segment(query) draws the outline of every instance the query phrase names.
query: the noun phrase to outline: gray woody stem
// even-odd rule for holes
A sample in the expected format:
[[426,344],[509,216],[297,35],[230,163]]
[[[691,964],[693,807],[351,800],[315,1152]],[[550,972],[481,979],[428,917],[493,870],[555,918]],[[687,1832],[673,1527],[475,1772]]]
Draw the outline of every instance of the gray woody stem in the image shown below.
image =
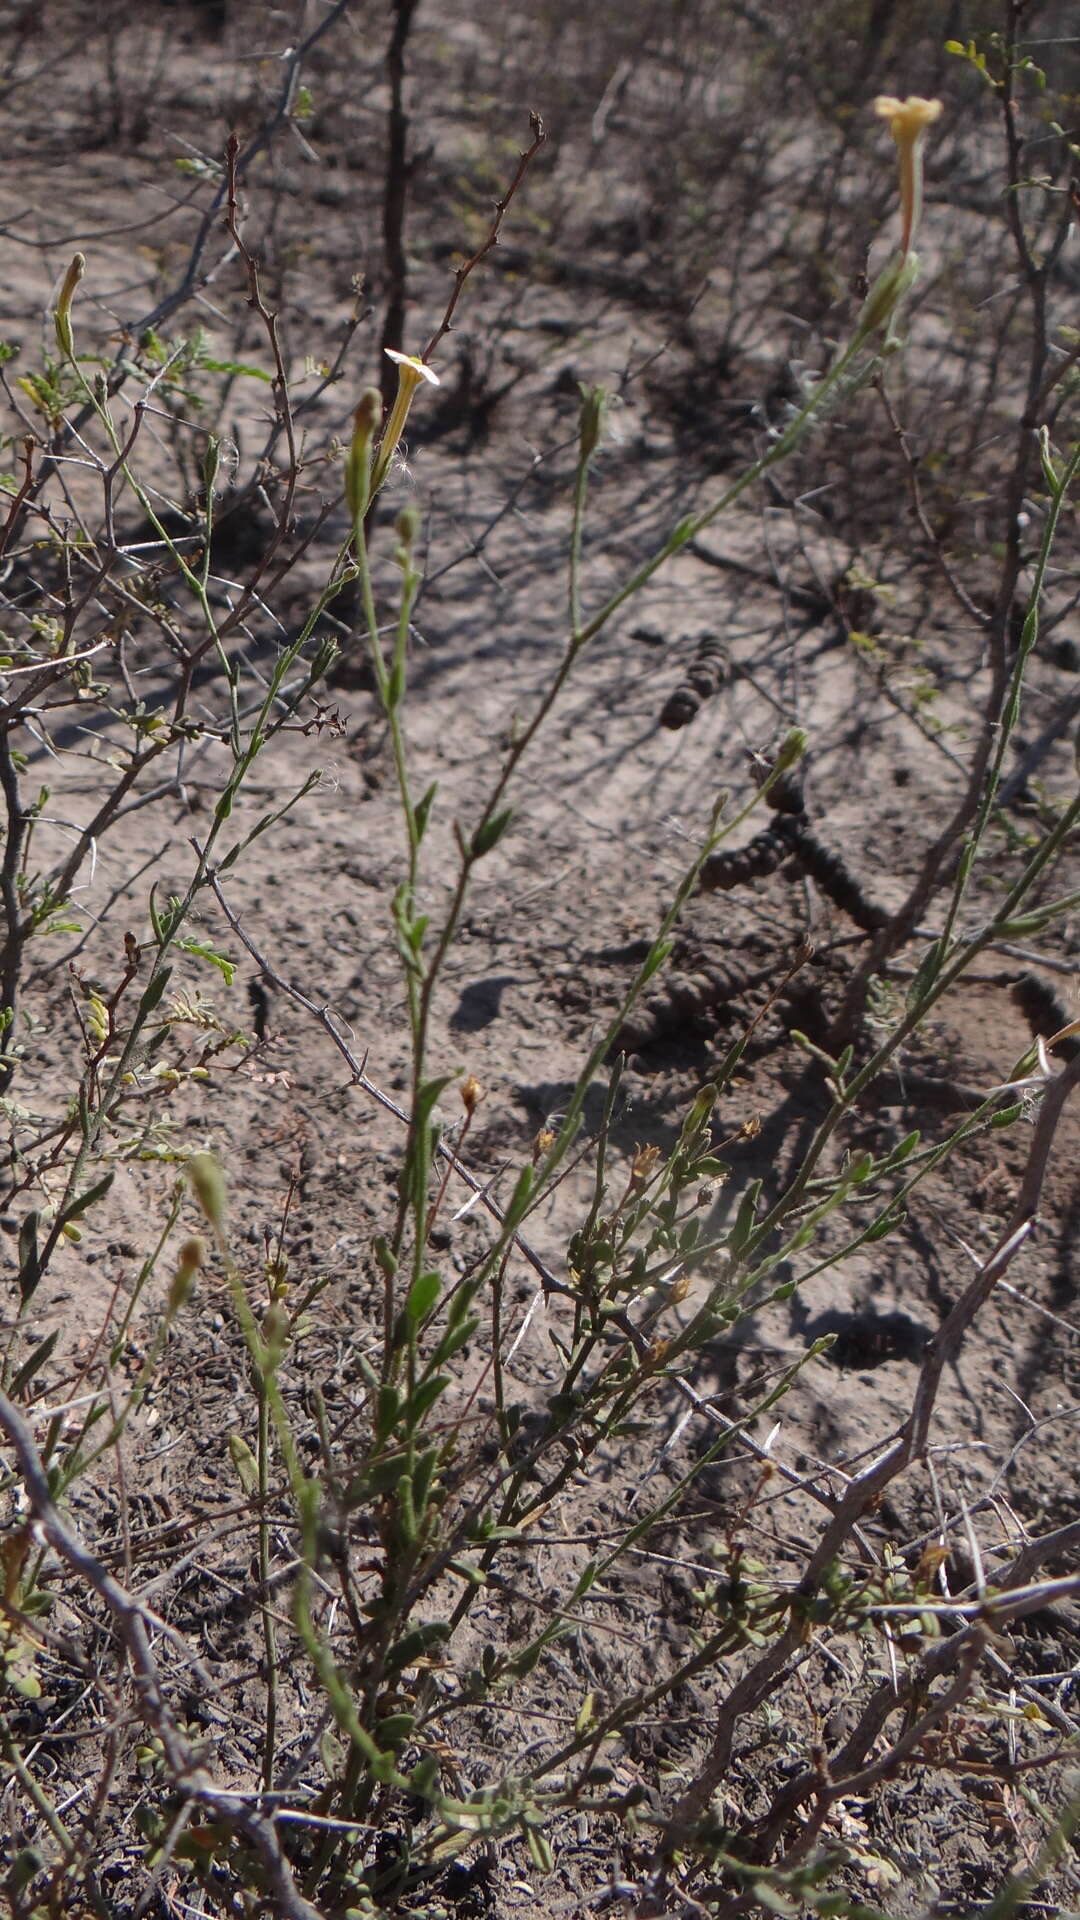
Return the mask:
[[323,1920],[321,1913],[300,1895],[272,1822],[258,1813],[246,1798],[217,1788],[178,1724],[162,1688],[158,1667],[148,1638],[146,1612],[105,1569],[54,1505],[49,1485],[28,1424],[6,1395],[0,1390],[0,1429],[11,1444],[39,1531],[76,1577],[99,1595],[109,1609],[132,1664],[139,1712],[146,1725],[160,1740],[174,1786],[218,1820],[239,1830],[255,1851],[262,1869],[265,1888],[282,1920]]

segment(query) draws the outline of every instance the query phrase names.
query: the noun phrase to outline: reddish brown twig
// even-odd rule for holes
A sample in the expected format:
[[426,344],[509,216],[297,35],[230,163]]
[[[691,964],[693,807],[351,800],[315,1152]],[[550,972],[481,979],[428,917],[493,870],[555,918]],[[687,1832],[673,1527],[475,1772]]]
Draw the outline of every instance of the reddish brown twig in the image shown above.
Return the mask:
[[35,442],[32,436],[28,435],[23,440],[24,477],[14,497],[6,519],[0,533],[0,557],[4,553],[11,533],[18,520],[21,508],[29,493],[33,483],[33,473],[32,462]]
[[530,123],[533,139],[529,148],[521,153],[514,177],[505,195],[496,204],[495,216],[487,236],[478,250],[455,270],[453,289],[441,322],[424,350],[423,361],[429,362],[439,343],[452,329],[454,315],[464,284],[473,270],[498,243],[502,221],[534,158],[548,137],[540,114],[530,111]]

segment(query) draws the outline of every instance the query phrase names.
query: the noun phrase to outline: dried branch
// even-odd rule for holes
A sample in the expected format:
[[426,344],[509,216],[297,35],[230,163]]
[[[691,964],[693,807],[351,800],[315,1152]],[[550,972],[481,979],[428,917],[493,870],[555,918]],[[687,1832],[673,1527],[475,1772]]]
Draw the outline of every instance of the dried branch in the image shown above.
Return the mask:
[[426,346],[422,358],[428,363],[444,336],[452,330],[454,314],[465,283],[472,271],[498,243],[502,221],[532,162],[547,138],[546,130],[539,114],[531,110],[529,118],[533,139],[529,148],[521,153],[514,177],[505,195],[496,204],[495,216],[487,236],[478,250],[455,270],[453,289],[441,322]]
[[[942,1371],[955,1358],[972,1322],[1034,1228],[1049,1156],[1068,1097],[1080,1082],[1080,1055],[1047,1085],[1013,1213],[993,1252],[968,1285],[932,1341],[922,1363],[910,1414],[896,1437],[872,1463],[850,1481],[807,1564],[797,1590],[804,1599],[813,1598],[826,1571],[850,1540],[854,1528],[895,1478],[925,1450]],[[693,1782],[682,1794],[672,1817],[672,1831],[682,1831],[698,1819],[728,1770],[737,1724],[773,1693],[800,1646],[801,1623],[793,1622],[721,1702],[709,1756]]]
[[73,1525],[62,1516],[52,1500],[48,1479],[25,1419],[0,1389],[0,1427],[11,1445],[33,1514],[44,1538],[80,1582],[97,1594],[109,1610],[132,1665],[139,1716],[159,1739],[176,1789],[225,1824],[236,1827],[250,1843],[259,1858],[267,1890],[284,1920],[322,1920],[317,1910],[300,1894],[272,1822],[261,1815],[246,1798],[216,1787],[200,1754],[193,1749],[168,1702],[148,1633],[148,1624],[160,1624],[149,1610],[139,1604],[88,1549]]

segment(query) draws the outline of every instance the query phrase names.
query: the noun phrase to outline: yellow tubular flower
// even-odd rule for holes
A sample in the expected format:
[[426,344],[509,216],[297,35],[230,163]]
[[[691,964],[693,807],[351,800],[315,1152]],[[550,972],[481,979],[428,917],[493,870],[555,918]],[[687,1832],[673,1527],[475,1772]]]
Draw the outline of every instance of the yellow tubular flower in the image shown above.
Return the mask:
[[879,96],[874,102],[874,112],[887,121],[899,151],[902,222],[901,256],[904,261],[909,257],[918,223],[922,197],[922,144],[927,130],[940,116],[942,109],[941,101],[911,96],[904,100],[891,96]]
[[398,391],[379,446],[371,479],[370,495],[373,499],[386,477],[395,450],[401,438],[415,391],[422,381],[436,387],[441,384],[439,376],[418,357],[409,355],[387,348],[386,355],[398,366]]

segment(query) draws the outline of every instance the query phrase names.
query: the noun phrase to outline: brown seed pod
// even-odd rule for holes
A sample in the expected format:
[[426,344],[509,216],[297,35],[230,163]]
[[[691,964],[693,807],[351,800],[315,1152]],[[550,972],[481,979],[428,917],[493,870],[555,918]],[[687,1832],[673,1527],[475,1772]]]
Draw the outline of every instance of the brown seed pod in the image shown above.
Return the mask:
[[789,824],[797,830],[792,837],[792,849],[806,873],[814,880],[823,893],[865,932],[874,932],[887,923],[889,915],[866,897],[861,886],[840,855],[823,844],[802,820],[792,819]]
[[703,963],[690,970],[676,970],[664,977],[658,986],[634,1008],[618,1034],[613,1051],[631,1053],[656,1043],[669,1034],[693,1029],[704,1023],[717,1007],[730,1002],[773,973],[773,968],[758,968],[747,971],[718,963]]
[[[1077,1016],[1070,1011],[1046,981],[1028,971],[1015,978],[1011,991],[1011,997],[1027,1021],[1034,1036],[1048,1039],[1065,1027]],[[1074,1036],[1062,1041],[1054,1051],[1064,1060],[1072,1060],[1080,1049],[1080,1039]]]
[[762,878],[776,871],[794,852],[798,824],[794,816],[779,815],[769,827],[758,834],[743,848],[730,852],[726,851],[710,856],[702,866],[698,887],[705,891],[727,891],[755,879]]
[[684,679],[670,694],[660,714],[660,725],[672,730],[681,729],[694,719],[704,701],[715,696],[730,675],[730,659],[727,649],[715,634],[707,631],[699,637],[693,658]]

